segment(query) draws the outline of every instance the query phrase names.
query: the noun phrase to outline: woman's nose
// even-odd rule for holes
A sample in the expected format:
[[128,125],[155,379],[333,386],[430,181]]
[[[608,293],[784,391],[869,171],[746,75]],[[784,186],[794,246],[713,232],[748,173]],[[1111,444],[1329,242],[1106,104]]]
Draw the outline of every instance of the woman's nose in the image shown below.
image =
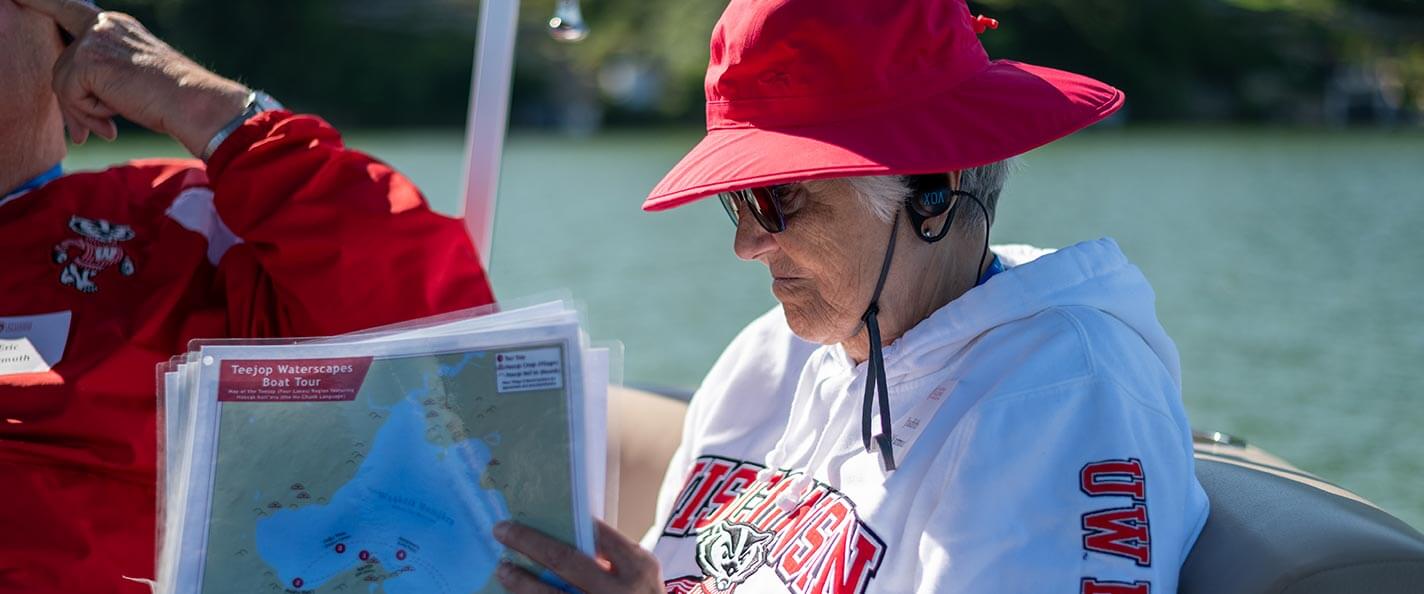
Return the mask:
[[771,234],[767,231],[751,216],[745,214],[739,217],[734,242],[734,251],[738,258],[745,260],[755,260],[774,249],[775,241]]

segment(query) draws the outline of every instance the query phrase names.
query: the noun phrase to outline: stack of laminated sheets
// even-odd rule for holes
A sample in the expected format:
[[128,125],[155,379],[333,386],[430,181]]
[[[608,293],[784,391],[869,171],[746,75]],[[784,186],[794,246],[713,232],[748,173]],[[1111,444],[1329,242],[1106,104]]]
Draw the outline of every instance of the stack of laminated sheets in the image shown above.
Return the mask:
[[507,551],[490,536],[499,520],[520,521],[593,554],[593,519],[605,506],[608,384],[619,357],[618,348],[591,348],[577,312],[562,300],[509,311],[468,311],[350,335],[310,339],[195,341],[189,352],[160,367],[160,545],[157,592],[500,592],[492,573]]

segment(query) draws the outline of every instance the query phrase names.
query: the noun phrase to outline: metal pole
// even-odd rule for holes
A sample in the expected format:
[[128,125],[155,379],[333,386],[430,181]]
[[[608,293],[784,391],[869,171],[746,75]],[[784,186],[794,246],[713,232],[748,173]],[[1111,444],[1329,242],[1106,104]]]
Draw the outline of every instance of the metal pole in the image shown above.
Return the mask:
[[491,261],[492,237],[503,145],[506,131],[519,7],[519,0],[482,0],[474,60],[465,150],[464,203],[463,214],[468,231],[487,271]]

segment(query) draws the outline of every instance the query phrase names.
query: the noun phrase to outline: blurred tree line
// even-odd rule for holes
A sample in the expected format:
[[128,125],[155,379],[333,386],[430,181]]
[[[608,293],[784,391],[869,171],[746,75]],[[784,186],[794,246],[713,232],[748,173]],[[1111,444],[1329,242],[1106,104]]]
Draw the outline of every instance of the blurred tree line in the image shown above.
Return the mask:
[[[973,0],[972,9],[1000,20],[1003,26],[982,36],[991,57],[1016,59],[1090,74],[1124,89],[1129,97],[1127,119],[1134,121],[1240,121],[1318,124],[1419,122],[1424,111],[1424,0]],[[344,126],[456,126],[464,124],[478,12],[477,0],[101,0],[103,7],[132,13],[169,42],[215,70],[267,90],[299,109],[315,111]],[[590,130],[602,125],[699,124],[702,120],[702,86],[709,34],[726,0],[585,0],[582,10],[593,32],[582,44],[558,44],[544,32],[555,0],[526,0],[521,9],[512,112],[513,125]]]

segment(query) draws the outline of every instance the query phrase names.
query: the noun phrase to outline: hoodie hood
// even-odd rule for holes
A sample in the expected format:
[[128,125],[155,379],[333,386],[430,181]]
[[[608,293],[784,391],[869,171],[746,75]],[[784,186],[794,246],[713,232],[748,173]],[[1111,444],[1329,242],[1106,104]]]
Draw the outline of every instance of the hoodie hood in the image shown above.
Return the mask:
[[[1007,323],[1030,317],[1053,307],[1088,306],[1118,318],[1139,333],[1162,362],[1180,389],[1179,353],[1157,319],[1155,311],[1155,294],[1142,272],[1125,257],[1115,240],[1105,238],[1093,241],[1082,242],[1057,251],[1038,250],[1027,246],[1002,246],[994,250],[1009,268],[939,309],[884,349],[887,374],[892,384],[910,381],[939,369],[982,334]],[[849,368],[853,363],[839,345],[826,347],[841,365]],[[864,364],[854,367],[863,375]]]
[[[937,387],[960,379],[955,363],[967,349],[995,328],[1035,316],[1051,308],[1079,306],[1099,310],[1125,323],[1145,340],[1180,392],[1180,368],[1178,351],[1155,316],[1155,295],[1142,271],[1129,262],[1114,240],[1105,238],[1051,251],[1018,245],[994,247],[994,251],[1008,268],[931,314],[883,349],[892,420],[901,420]],[[766,459],[768,473],[780,468],[805,468],[805,482],[832,458],[843,456],[846,443],[859,442],[858,436],[860,397],[866,377],[867,363],[856,364],[839,344],[820,347],[811,357],[802,372],[791,409],[790,423]]]

